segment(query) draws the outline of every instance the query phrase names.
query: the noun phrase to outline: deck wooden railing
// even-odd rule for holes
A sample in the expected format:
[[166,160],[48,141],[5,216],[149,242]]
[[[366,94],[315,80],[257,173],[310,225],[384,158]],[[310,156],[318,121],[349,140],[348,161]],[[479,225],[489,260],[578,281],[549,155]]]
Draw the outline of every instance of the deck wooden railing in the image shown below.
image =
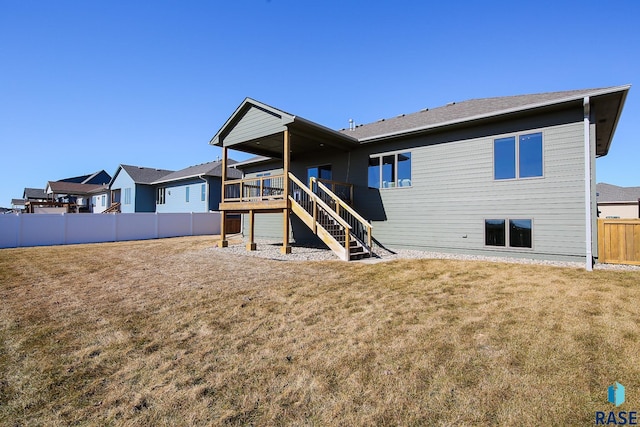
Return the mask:
[[256,202],[274,200],[281,200],[285,199],[284,190],[284,175],[277,175],[273,176],[269,176],[227,181],[223,182],[223,202]]
[[370,250],[372,246],[372,225],[360,215],[350,206],[336,194],[329,189],[324,183],[314,178],[310,178],[310,188],[314,189],[314,193],[319,196],[324,203],[328,205],[350,226],[352,234],[363,244]]
[[333,193],[349,205],[353,205],[353,193],[354,189],[353,184],[325,179],[320,178],[310,177],[309,180],[309,187],[312,191],[316,192],[315,183],[320,182],[330,189],[332,193]]

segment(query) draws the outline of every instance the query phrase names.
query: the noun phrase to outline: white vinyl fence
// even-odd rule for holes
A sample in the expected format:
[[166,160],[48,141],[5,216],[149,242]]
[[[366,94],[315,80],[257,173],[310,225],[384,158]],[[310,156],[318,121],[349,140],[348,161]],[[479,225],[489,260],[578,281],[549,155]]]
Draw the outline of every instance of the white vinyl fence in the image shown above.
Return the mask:
[[0,248],[56,245],[150,239],[170,237],[220,234],[220,212],[210,213],[142,213],[96,214],[0,214]]

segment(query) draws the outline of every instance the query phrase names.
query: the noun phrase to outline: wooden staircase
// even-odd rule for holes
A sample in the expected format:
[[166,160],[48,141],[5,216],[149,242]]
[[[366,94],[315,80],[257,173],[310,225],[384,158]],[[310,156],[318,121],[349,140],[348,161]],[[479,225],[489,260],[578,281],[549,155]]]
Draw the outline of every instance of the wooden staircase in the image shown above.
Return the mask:
[[121,206],[120,202],[118,202],[111,205],[111,206],[102,212],[103,213],[120,213],[120,206]]
[[346,261],[362,259],[372,256],[371,245],[371,225],[354,210],[343,201],[323,184],[312,179],[309,188],[296,178],[293,174],[289,173],[289,180],[291,211],[301,219],[337,256]]

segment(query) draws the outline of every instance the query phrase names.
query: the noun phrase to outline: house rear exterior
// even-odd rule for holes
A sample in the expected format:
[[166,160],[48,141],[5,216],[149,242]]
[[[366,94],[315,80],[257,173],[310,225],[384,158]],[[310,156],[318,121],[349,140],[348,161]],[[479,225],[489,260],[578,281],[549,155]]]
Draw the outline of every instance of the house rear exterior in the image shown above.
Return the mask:
[[[470,100],[335,132],[305,119],[247,98],[210,142],[226,149],[231,148],[267,157],[237,165],[247,179],[260,179],[262,187],[266,176],[290,176],[307,184],[310,176],[324,177],[328,185],[338,188],[342,183],[351,189],[351,207],[371,225],[374,242],[381,246],[482,255],[557,260],[582,261],[589,270],[597,253],[595,179],[595,157],[607,155],[630,85],[618,87]],[[292,185],[283,185],[285,203],[272,210],[226,193],[220,208],[227,212],[248,213],[246,223],[253,217],[254,237],[293,238],[297,241],[316,239],[317,229],[308,218],[290,213],[297,207]]]

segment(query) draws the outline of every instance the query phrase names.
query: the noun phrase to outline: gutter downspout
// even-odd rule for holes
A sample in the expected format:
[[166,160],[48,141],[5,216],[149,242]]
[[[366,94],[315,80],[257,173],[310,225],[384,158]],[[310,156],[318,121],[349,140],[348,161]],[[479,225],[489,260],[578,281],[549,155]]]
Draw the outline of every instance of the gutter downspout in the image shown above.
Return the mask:
[[209,187],[208,182],[204,176],[205,175],[199,175],[198,178],[204,181],[205,185],[205,212],[209,212],[210,211],[209,206]]
[[584,159],[585,173],[584,177],[585,181],[585,230],[586,256],[585,267],[587,271],[593,271],[592,238],[592,216],[591,183],[591,172],[590,127],[590,100],[588,96],[583,98],[584,119],[583,117],[584,129]]

